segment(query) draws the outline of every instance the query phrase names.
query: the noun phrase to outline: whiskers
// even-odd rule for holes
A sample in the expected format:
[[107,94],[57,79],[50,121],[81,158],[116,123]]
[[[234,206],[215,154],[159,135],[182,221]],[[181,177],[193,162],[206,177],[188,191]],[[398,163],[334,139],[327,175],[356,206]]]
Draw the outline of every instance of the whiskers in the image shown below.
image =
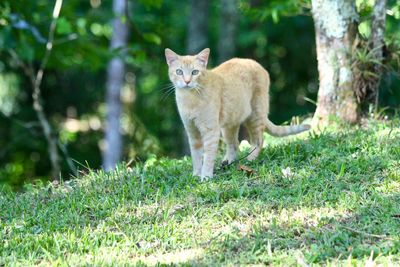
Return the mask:
[[201,85],[197,84],[194,88],[199,96],[202,96],[202,92],[204,89]]
[[[174,93],[176,88],[175,87],[173,83],[170,83],[161,88],[162,91],[164,91],[161,101],[165,101],[172,93]],[[204,89],[201,85],[197,84],[197,85],[189,89],[184,88],[181,90],[194,90],[197,94],[198,96],[202,96],[203,94],[203,92],[202,92]]]
[[174,94],[175,88],[175,87],[173,83],[168,83],[168,84],[164,86],[164,87],[160,89],[163,91],[164,91],[161,101],[165,101],[173,92]]
[[201,96],[201,92],[199,88],[198,87],[194,87],[195,90],[199,96]]

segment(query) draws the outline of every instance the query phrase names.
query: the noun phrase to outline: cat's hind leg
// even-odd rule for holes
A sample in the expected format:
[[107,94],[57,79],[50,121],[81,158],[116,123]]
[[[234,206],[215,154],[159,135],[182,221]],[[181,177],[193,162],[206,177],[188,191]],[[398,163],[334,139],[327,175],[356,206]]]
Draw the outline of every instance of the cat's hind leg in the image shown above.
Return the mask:
[[248,160],[251,161],[257,158],[260,153],[263,146],[263,132],[265,127],[264,124],[263,120],[261,120],[261,117],[250,117],[245,123],[245,128],[246,126],[250,139],[251,148],[250,150],[251,152],[247,157]]
[[223,159],[223,162],[231,163],[232,162],[236,159],[239,143],[238,136],[239,128],[239,124],[238,126],[234,126],[222,128],[222,134],[224,141],[226,145],[226,151],[225,155]]

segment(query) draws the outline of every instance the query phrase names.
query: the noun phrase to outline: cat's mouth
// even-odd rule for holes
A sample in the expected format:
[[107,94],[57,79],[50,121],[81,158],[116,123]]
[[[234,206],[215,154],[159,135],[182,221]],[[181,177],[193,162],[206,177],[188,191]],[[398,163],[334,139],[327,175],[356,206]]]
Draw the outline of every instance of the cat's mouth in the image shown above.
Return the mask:
[[176,89],[181,89],[190,90],[195,88],[195,86],[191,85],[183,85],[185,86],[181,86]]

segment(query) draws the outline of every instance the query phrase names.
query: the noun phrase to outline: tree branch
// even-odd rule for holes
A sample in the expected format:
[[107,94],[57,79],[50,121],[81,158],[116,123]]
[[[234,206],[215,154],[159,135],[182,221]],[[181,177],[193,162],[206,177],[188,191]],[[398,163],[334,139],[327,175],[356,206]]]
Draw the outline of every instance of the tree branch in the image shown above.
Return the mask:
[[349,231],[362,235],[369,237],[375,238],[388,240],[393,241],[394,241],[394,239],[385,235],[382,235],[372,234],[358,230],[345,226],[341,225],[338,227],[340,227]]
[[40,86],[41,86],[45,68],[47,64],[50,57],[53,45],[56,26],[62,5],[63,0],[56,0],[56,2],[53,11],[53,15],[52,20],[50,26],[49,33],[46,45],[46,51],[43,59],[34,79],[32,81],[33,91],[32,95],[33,101],[33,107],[36,112],[38,118],[44,133],[46,139],[48,144],[48,151],[52,167],[52,179],[59,179],[60,167],[60,158],[57,146],[57,137],[54,135],[53,130],[44,112],[42,104],[41,90]]

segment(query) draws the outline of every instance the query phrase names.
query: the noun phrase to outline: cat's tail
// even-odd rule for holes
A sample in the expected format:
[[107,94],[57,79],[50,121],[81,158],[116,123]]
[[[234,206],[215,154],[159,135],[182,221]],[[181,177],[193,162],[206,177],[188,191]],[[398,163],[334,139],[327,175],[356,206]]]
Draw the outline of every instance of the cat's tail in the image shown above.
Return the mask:
[[278,126],[273,123],[268,119],[267,118],[266,129],[266,130],[270,135],[280,137],[296,134],[305,131],[310,130],[311,126],[307,124],[296,125],[288,126]]

